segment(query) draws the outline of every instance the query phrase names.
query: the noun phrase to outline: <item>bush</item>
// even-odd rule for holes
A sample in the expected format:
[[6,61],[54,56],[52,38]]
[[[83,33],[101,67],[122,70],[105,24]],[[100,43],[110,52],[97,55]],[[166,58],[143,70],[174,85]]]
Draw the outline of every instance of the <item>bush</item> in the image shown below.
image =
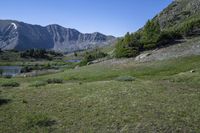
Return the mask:
[[193,19],[192,19],[188,21],[187,21],[181,25],[180,30],[180,32],[186,36],[199,35],[200,33],[200,18],[195,18]]
[[19,83],[15,82],[7,82],[9,83],[4,83],[0,86],[5,87],[19,87],[21,85]]
[[140,39],[140,35],[139,33],[131,34],[127,33],[124,38],[120,40],[116,43],[115,50],[115,55],[117,58],[128,57],[126,58],[137,56],[139,53],[140,48],[140,44],[139,39]]
[[165,31],[161,32],[161,33],[157,41],[157,46],[163,46],[168,45],[174,42],[178,39],[181,39],[182,37],[182,36],[179,32],[175,31]]
[[37,81],[29,86],[34,87],[39,87],[47,85],[47,82],[41,81]]
[[31,72],[33,69],[31,66],[24,66],[21,71],[23,73]]
[[28,115],[26,119],[27,119],[25,125],[27,125],[25,126],[29,128],[36,127],[49,127],[57,123],[56,122],[56,121],[51,119],[50,117],[49,119],[49,116],[45,114],[40,114],[34,115],[30,114],[32,115]]
[[118,77],[114,80],[121,81],[134,81],[136,79],[134,77],[130,76],[122,76]]
[[158,39],[161,32],[160,26],[158,22],[154,20],[149,20],[144,27],[144,28],[141,33],[142,33],[141,42],[141,44],[145,45],[147,47],[149,46],[147,45],[152,45],[150,46],[149,47],[151,48],[153,45],[153,43],[155,47],[156,45],[154,44],[156,44]]
[[141,51],[146,50],[152,49],[157,47],[157,42],[159,38],[159,36],[161,32],[160,26],[158,22],[154,20],[149,20],[144,27],[144,28],[135,33],[131,34],[127,33],[123,39],[119,40],[116,44],[115,54],[117,58],[126,57],[134,57],[138,55]]
[[20,57],[23,58],[30,58],[43,59],[52,60],[54,56],[55,57],[62,57],[63,55],[63,54],[52,51],[47,51],[44,49],[29,49],[31,50],[27,50],[25,51],[20,53]]
[[28,50],[24,52],[23,52],[19,55],[23,58],[31,57],[32,58],[47,58],[46,53],[47,53],[46,50],[42,49],[31,49],[29,50]]
[[12,75],[4,75],[3,78],[11,79],[12,77]]
[[102,58],[106,57],[107,55],[107,54],[102,52],[98,49],[96,49],[90,52],[87,52],[84,54],[84,58],[83,59],[79,64],[81,66],[87,65],[89,62]]
[[61,79],[54,78],[52,79],[48,79],[47,82],[49,84],[59,84],[63,83],[63,80]]
[[12,100],[8,99],[4,99],[0,98],[0,106],[6,104],[7,104]]
[[200,35],[200,20],[199,16],[194,18],[190,18],[182,23],[166,29],[161,30],[160,25],[155,19],[148,21],[144,27],[135,33],[131,34],[127,33],[124,38],[121,39],[116,43],[115,48],[115,55],[117,58],[128,57],[134,57],[138,55],[141,51],[154,49],[163,46],[169,45],[173,43],[177,40],[183,38],[183,36],[187,36],[185,37],[196,35]]

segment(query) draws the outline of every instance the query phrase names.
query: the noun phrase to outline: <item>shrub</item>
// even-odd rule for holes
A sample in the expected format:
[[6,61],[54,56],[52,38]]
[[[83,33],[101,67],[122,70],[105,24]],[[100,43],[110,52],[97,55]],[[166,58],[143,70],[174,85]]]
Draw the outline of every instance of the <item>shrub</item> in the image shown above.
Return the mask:
[[159,38],[159,36],[161,32],[160,26],[158,22],[154,20],[149,20],[144,27],[144,28],[135,33],[131,34],[127,33],[123,39],[119,40],[116,44],[115,54],[117,58],[126,57],[133,57],[137,56],[140,52],[140,51],[152,49],[157,47],[157,42]]
[[46,58],[46,51],[42,49],[32,49],[25,51],[20,54],[21,57],[24,58],[30,57],[35,58]]
[[52,67],[50,63],[48,63],[44,65],[44,68],[47,69],[51,69]]
[[157,46],[164,46],[168,44],[170,44],[174,42],[178,39],[181,39],[182,37],[182,36],[179,32],[175,31],[171,30],[173,31],[164,31],[160,33],[162,34],[160,34],[158,39],[157,42]]
[[6,104],[7,104],[12,100],[8,99],[4,99],[0,98],[0,106]]
[[116,43],[115,50],[115,56],[118,58],[126,57],[130,58],[128,57],[133,57],[139,54],[140,46],[140,41],[139,43],[140,35],[139,33],[131,34],[127,33],[124,38],[120,40]]
[[0,86],[5,87],[19,87],[21,85],[19,83],[15,82],[6,82],[8,83],[4,83]]
[[61,79],[54,78],[52,79],[48,79],[47,82],[49,84],[59,84],[63,83],[63,80]]
[[29,128],[36,127],[49,127],[57,123],[56,122],[56,121],[51,119],[50,117],[49,119],[49,116],[45,114],[40,114],[34,115],[30,114],[32,115],[28,115],[26,119],[27,119],[25,125],[27,125],[25,126]]
[[114,80],[121,81],[134,81],[136,79],[134,77],[130,76],[122,76],[118,77]]
[[103,58],[107,56],[107,54],[103,52],[102,53],[99,49],[95,49],[95,50],[88,52],[85,53],[84,56],[83,60],[78,64],[81,66],[83,66],[88,64],[88,63],[97,59]]
[[11,79],[12,77],[12,75],[4,75],[3,78]]
[[154,45],[151,44],[156,44],[157,41],[159,37],[161,31],[160,26],[158,22],[154,20],[149,20],[144,27],[144,29],[142,31],[141,43],[147,47],[149,46],[147,45],[151,45],[150,48]]
[[29,66],[24,66],[21,71],[22,73],[31,72],[33,69],[33,67]]
[[32,58],[41,59],[45,59],[52,60],[54,56],[55,57],[62,57],[63,55],[63,54],[52,51],[47,51],[44,49],[31,49],[27,50],[23,52],[20,53],[20,57],[23,58]]
[[185,35],[186,36],[199,35],[200,33],[200,18],[194,18],[196,19],[192,19],[188,21],[185,22],[185,24],[184,22],[180,28],[181,33]]
[[0,77],[3,73],[3,70],[0,69]]
[[37,81],[35,82],[29,86],[33,87],[39,87],[47,85],[47,82],[41,81]]
[[[116,43],[115,48],[115,55],[117,58],[128,57],[134,57],[138,55],[141,51],[154,49],[162,46],[169,45],[173,43],[177,40],[182,38],[184,36],[188,37],[189,36],[200,35],[200,20],[199,16],[194,18],[189,18],[189,19],[184,21],[184,22],[174,26],[166,28],[161,30],[160,25],[155,19],[151,20],[149,20],[143,28],[132,34],[127,33],[124,38],[121,39]],[[190,12],[185,12],[186,15]]]

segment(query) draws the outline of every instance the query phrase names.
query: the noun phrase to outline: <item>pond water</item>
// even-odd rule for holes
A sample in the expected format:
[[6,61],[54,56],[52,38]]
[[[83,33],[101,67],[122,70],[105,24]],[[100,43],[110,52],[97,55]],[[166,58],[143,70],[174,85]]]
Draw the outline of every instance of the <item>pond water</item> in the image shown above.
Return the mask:
[[3,76],[15,76],[20,74],[21,72],[22,67],[18,66],[0,66],[0,75]]
[[73,59],[71,60],[65,60],[65,62],[70,63],[78,63],[82,61],[79,59]]

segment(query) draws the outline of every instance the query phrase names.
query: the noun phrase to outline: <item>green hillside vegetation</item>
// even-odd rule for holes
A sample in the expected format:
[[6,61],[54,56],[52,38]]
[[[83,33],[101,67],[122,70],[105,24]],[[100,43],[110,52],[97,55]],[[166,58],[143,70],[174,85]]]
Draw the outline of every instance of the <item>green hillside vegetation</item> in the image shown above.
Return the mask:
[[51,60],[56,57],[63,57],[63,54],[52,51],[47,51],[44,49],[29,49],[31,50],[27,50],[25,51],[20,53],[20,57],[23,58],[31,58],[40,59],[44,59]]
[[175,27],[167,29],[161,30],[159,24],[153,20],[147,22],[143,29],[135,33],[131,34],[127,33],[124,38],[118,41],[116,45],[116,52],[115,50],[116,57],[133,57],[137,55],[141,52],[147,50],[158,48],[168,45],[174,44],[176,41],[180,39],[198,35],[200,34],[200,18],[194,18],[192,19],[184,22],[175,28]]
[[1,51],[0,54],[0,65],[21,65],[36,64],[40,64],[55,63],[65,63],[61,60],[65,57],[64,56],[63,54],[52,51],[49,51],[41,49],[29,49],[31,50],[23,51],[17,51],[13,50]]
[[[79,51],[65,55],[50,51],[39,49],[33,49],[25,51],[0,51],[0,66],[18,66],[22,67],[21,74],[13,77],[0,76],[0,133],[104,133],[200,133],[200,49],[200,18],[199,14],[200,0],[174,0],[166,9],[151,20],[148,20],[144,27],[133,33],[127,33],[124,37],[119,39],[116,44],[94,49],[89,49],[85,51]],[[135,57],[141,53],[147,57],[137,59],[130,57]],[[1,75],[4,70],[0,70]]]
[[[120,58],[123,57],[134,57],[140,53],[141,52],[147,50],[159,48],[174,44],[175,43],[179,40],[185,38],[183,39],[190,37],[200,35],[200,16],[195,14],[197,12],[193,13],[188,11],[184,11],[182,7],[183,11],[177,10],[175,10],[177,6],[183,5],[190,2],[182,1],[178,4],[173,4],[177,2],[173,3],[160,14],[155,17],[151,20],[148,21],[143,28],[134,33],[127,33],[124,38],[120,39],[116,44],[116,48],[115,53],[116,57]],[[171,19],[171,21],[167,21],[169,20],[164,17],[168,17],[166,16],[169,15]],[[174,16],[170,16],[170,12],[173,11],[174,9]],[[165,20],[161,21],[161,18]],[[163,23],[165,24],[163,27]],[[194,2],[194,0],[191,1]]]
[[[1,118],[0,131],[9,133],[16,132],[25,132],[32,133],[39,132],[46,133],[50,132],[54,133],[61,132],[94,132],[98,133],[107,132],[153,132],[157,131],[166,133],[171,132],[200,132],[199,124],[200,122],[199,90],[200,82],[200,56],[192,56],[190,57],[180,58],[162,61],[143,63],[138,63],[133,61],[116,65],[108,62],[86,66],[76,69],[67,69],[63,72],[53,74],[34,77],[5,79],[0,77],[0,114]],[[9,86],[15,82],[19,86]]]
[[86,65],[92,61],[96,60],[100,58],[103,58],[107,56],[107,53],[102,52],[101,50],[97,48],[97,49],[90,51],[86,51],[84,55],[83,54],[83,58],[79,65],[82,66]]

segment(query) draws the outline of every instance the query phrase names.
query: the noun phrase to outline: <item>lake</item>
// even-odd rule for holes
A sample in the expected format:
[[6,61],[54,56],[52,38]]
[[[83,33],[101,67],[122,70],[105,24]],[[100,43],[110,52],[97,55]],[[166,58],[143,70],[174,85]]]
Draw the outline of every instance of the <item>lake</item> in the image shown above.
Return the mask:
[[0,66],[0,75],[5,76],[15,76],[20,74],[21,72],[22,67],[18,66]]
[[73,59],[71,60],[65,60],[65,62],[70,63],[78,63],[82,61],[79,59]]

